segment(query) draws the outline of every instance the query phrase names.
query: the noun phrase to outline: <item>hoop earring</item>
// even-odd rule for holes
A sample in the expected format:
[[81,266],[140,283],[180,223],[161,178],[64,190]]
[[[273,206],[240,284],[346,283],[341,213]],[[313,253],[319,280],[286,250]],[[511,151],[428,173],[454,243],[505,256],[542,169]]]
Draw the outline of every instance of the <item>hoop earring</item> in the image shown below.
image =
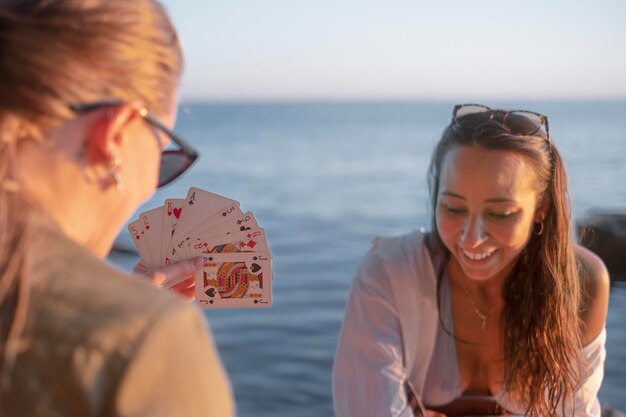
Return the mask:
[[[538,231],[537,231],[535,226],[534,228],[535,230],[534,231],[535,235],[539,236],[543,234],[544,228],[544,221],[542,220],[539,224],[540,226]],[[537,224],[539,223],[535,223],[535,225]]]
[[122,191],[124,187],[123,180],[120,174],[120,169],[122,162],[119,156],[115,156],[112,160],[109,169],[109,173],[111,180],[111,184],[115,186],[115,189],[118,193]]

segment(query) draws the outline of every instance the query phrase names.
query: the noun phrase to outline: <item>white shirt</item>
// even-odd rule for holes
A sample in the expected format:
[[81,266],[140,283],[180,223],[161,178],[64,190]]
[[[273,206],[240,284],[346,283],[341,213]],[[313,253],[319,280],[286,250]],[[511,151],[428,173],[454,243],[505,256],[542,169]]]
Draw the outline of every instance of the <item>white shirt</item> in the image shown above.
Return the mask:
[[[423,242],[424,232],[416,232],[399,237],[386,239],[378,238],[359,267],[350,292],[333,369],[333,402],[336,417],[413,417],[413,412],[407,401],[404,385],[407,379],[424,402],[431,404],[445,404],[461,396],[454,340],[440,328],[437,305],[436,276],[430,255]],[[606,333],[604,329],[597,338],[583,349],[583,359],[587,365],[584,383],[575,396],[575,416],[600,416],[600,406],[597,395],[603,376]],[[510,402],[505,390],[501,389],[492,398],[508,410],[523,415],[525,407]],[[444,318],[450,313],[444,285],[442,296]],[[443,372],[433,372],[434,367]]]

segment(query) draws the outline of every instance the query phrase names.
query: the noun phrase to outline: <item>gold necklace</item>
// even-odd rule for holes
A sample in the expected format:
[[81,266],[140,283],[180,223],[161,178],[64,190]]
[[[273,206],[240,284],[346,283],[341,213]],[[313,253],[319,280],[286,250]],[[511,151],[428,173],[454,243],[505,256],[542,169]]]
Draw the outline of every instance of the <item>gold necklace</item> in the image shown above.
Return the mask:
[[460,280],[465,293],[468,296],[469,300],[472,305],[477,316],[482,320],[481,329],[482,331],[485,328],[488,315],[490,315],[495,309],[495,307],[492,307],[487,313],[483,313],[477,306],[473,300],[466,285],[464,281],[465,278],[462,275]]

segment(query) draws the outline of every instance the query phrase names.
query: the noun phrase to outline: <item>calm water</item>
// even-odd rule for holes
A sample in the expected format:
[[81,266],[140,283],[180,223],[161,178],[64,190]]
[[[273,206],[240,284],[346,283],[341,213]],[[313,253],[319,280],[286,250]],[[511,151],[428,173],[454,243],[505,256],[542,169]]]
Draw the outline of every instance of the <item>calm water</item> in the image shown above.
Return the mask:
[[[167,198],[183,197],[190,186],[196,186],[236,199],[244,209],[253,210],[265,230],[274,255],[274,305],[271,309],[206,311],[210,324],[232,382],[240,417],[265,416],[332,416],[330,373],[343,311],[353,273],[374,235],[397,235],[429,224],[425,173],[431,150],[449,119],[452,103],[379,103],[361,104],[331,103],[323,104],[194,104],[180,108],[177,130],[200,149],[203,156],[195,168],[175,184],[158,193],[143,208],[153,208]],[[549,115],[551,131],[568,166],[574,215],[580,217],[593,208],[626,210],[626,102],[588,103],[539,103],[487,103],[537,111]],[[626,411],[626,286],[615,285],[612,290],[608,320],[608,354],[601,400]],[[112,260],[127,269],[135,262],[134,257],[116,255]],[[119,240],[127,241],[123,232]]]

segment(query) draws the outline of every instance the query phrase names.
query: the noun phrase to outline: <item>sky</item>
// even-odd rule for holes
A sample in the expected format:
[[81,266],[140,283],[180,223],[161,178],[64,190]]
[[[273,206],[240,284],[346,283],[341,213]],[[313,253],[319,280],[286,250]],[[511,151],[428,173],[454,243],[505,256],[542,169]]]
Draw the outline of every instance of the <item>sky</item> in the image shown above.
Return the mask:
[[469,1],[451,0],[162,0],[179,30],[186,56],[186,68],[181,87],[181,99],[186,100],[239,101],[375,100],[548,99],[626,99],[626,0]]

